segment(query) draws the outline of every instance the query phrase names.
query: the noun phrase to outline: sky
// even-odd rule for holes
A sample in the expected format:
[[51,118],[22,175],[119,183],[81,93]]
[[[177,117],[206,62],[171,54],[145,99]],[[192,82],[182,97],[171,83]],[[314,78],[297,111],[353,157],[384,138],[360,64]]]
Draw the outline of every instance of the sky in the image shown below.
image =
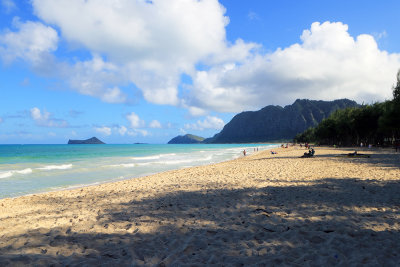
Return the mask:
[[219,132],[238,112],[258,110],[267,105],[290,105],[297,99],[331,100],[345,98],[366,104],[390,99],[400,65],[400,29],[398,19],[400,0],[377,1],[373,0],[334,1],[292,0],[98,0],[0,0],[0,144],[64,144],[70,139],[85,139],[95,136],[107,143],[118,144],[143,143],[165,143],[175,136],[189,133],[209,138]]

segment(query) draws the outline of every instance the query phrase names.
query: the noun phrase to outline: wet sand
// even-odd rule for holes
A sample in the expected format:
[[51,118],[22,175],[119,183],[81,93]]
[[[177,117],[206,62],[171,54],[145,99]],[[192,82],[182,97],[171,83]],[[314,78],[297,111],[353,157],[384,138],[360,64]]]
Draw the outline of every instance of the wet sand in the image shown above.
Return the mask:
[[390,150],[365,150],[361,152],[372,156],[368,158],[337,157],[355,150],[347,149],[317,148],[315,158],[299,158],[306,150],[296,147],[287,149],[275,149],[279,153],[272,156],[268,150],[228,162],[167,172],[145,177],[65,191],[61,191],[0,200],[0,266],[52,265],[56,266],[75,265],[102,265],[165,266],[200,265],[233,266],[251,265],[262,266],[286,265],[317,266],[342,265],[400,266],[400,154]]

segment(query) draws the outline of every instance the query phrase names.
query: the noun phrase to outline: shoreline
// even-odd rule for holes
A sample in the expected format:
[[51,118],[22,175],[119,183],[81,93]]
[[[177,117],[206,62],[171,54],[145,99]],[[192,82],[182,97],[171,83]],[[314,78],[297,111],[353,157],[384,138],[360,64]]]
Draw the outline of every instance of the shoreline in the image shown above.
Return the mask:
[[296,265],[352,265],[356,264],[391,265],[400,262],[400,195],[400,154],[387,150],[365,150],[372,158],[345,158],[336,156],[358,148],[336,148],[316,147],[316,158],[298,158],[307,150],[297,147],[271,149],[279,153],[272,156],[268,149],[242,158],[214,164],[168,171],[148,176],[87,187],[4,199],[0,200],[0,265],[39,265],[114,264],[147,266],[160,264],[165,266],[190,264],[205,265],[252,265],[256,264],[275,265],[283,264]]
[[[36,192],[29,193],[10,197],[0,197],[0,199],[9,199],[7,198],[14,199],[20,197],[40,194],[68,190],[72,190],[92,186],[96,186],[107,183],[113,183],[121,181],[140,178],[145,177],[172,170],[177,170],[195,167],[198,166],[203,166],[215,164],[227,161],[233,160],[236,158],[240,158],[242,155],[238,151],[238,156],[234,158],[230,158],[220,161],[212,163],[202,163],[199,165],[189,166],[187,167],[183,166],[167,170],[151,171],[133,176],[125,177],[124,178],[118,177],[110,179],[106,179],[102,181],[97,181],[89,183],[83,183],[75,185],[71,185],[64,187],[60,187],[50,188]],[[268,148],[261,150],[261,151],[265,150],[274,149],[274,147],[270,147],[270,145],[274,145],[278,146],[278,144],[262,143],[258,144],[268,145]],[[240,144],[244,146],[247,144]],[[254,145],[253,143],[248,145]],[[250,154],[254,154],[253,152]],[[159,154],[154,154],[157,155]],[[129,158],[131,157],[126,157]]]

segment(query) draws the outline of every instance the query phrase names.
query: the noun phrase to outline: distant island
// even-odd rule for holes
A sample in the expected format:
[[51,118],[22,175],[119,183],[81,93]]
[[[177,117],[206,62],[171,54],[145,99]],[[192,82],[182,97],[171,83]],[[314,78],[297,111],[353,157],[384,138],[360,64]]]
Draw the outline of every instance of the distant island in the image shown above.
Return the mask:
[[106,144],[97,138],[95,137],[91,137],[93,138],[90,138],[86,140],[70,140],[69,139],[68,144]]
[[198,136],[190,134],[187,134],[183,136],[178,136],[172,139],[167,143],[169,144],[193,144],[202,143],[205,139],[205,138]]
[[270,105],[265,107],[258,111],[249,111],[240,113],[234,116],[230,122],[225,125],[221,132],[210,138],[204,138],[192,135],[178,136],[169,141],[168,144],[181,144],[204,143],[208,144],[239,143],[278,142],[285,140],[292,140],[298,134],[303,132],[309,128],[317,126],[323,119],[328,118],[331,114],[337,110],[352,107],[357,107],[361,106],[352,100],[344,99],[329,101],[322,101],[303,99],[297,99],[292,105],[288,105],[284,107]]

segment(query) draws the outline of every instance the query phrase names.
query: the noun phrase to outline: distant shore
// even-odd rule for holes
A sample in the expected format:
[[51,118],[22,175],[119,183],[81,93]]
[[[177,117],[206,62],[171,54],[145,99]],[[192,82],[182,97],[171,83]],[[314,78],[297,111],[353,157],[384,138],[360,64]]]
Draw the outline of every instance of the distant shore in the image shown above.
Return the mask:
[[317,147],[315,158],[299,158],[307,150],[297,147],[271,149],[278,154],[263,151],[234,160],[211,165],[175,170],[144,177],[70,190],[59,191],[0,200],[0,265],[75,265],[79,264],[156,265],[164,266],[189,264],[234,266],[242,264],[289,265],[349,265],[362,264],[395,266],[400,260],[400,242],[400,153],[395,153],[393,149],[366,149],[361,152],[370,155],[370,158],[350,158],[341,156],[360,148],[329,148]]

